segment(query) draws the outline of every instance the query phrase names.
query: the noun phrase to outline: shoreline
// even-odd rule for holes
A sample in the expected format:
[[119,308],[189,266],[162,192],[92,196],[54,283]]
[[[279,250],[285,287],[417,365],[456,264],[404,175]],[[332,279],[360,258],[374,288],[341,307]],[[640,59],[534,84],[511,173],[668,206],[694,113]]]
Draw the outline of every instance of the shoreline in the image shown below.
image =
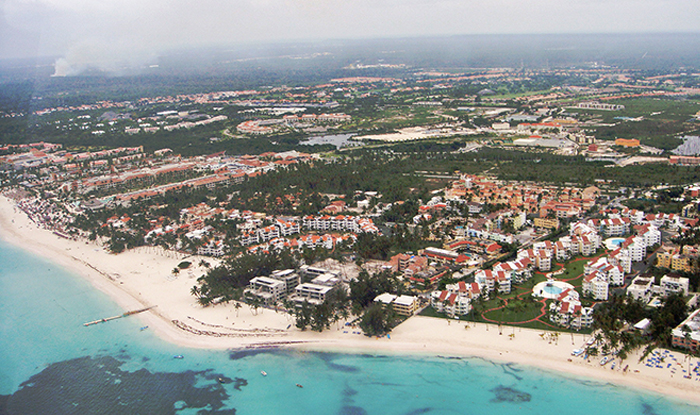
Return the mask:
[[[539,330],[504,326],[501,335],[496,325],[414,316],[395,328],[388,338],[370,338],[358,333],[358,329],[333,324],[330,329],[320,333],[297,330],[290,316],[270,309],[261,309],[256,312],[243,303],[239,309],[231,303],[201,308],[189,291],[206,269],[197,265],[201,259],[214,264],[216,259],[186,256],[194,265],[176,275],[170,272],[186,257],[159,248],[143,247],[117,255],[110,254],[94,243],[66,239],[36,225],[4,195],[0,195],[0,238],[13,245],[54,262],[86,279],[96,288],[106,294],[126,311],[156,306],[150,310],[132,317],[139,319],[165,341],[188,348],[209,349],[249,349],[269,347],[344,353],[381,353],[442,356],[476,357],[501,362],[511,362],[552,372],[572,378],[583,378],[645,390],[672,397],[683,402],[700,405],[700,381],[683,378],[680,370],[675,377],[669,370],[652,368],[638,362],[640,350],[634,353],[623,363],[630,366],[627,373],[598,364],[599,357],[587,362],[580,357],[571,357],[571,351],[582,346],[589,336],[561,332],[556,342],[544,340]],[[94,316],[98,320],[108,316]]]

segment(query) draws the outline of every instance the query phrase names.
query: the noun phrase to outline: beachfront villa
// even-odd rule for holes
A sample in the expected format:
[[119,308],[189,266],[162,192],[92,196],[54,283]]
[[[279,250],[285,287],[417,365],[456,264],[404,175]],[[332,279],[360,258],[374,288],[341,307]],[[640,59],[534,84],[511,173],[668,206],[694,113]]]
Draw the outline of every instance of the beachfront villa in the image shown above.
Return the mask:
[[431,295],[431,306],[439,313],[444,313],[450,317],[454,317],[458,315],[466,315],[472,310],[471,301],[468,297],[459,295],[458,293],[452,293],[446,290],[441,291],[434,291]]
[[326,286],[310,283],[303,283],[296,287],[294,295],[289,298],[299,306],[305,302],[315,305],[323,304],[330,292],[334,291],[334,287],[330,286]]
[[274,271],[268,276],[261,276],[251,279],[244,293],[245,297],[258,297],[264,306],[273,306],[287,298],[300,305],[305,302],[313,304],[320,304],[324,302],[328,294],[340,286],[342,282],[337,273],[323,269],[310,267],[302,267],[300,273],[306,278],[314,277],[311,281],[306,283],[301,283],[301,276],[294,269],[278,270]]
[[227,246],[223,241],[219,240],[211,239],[202,246],[198,247],[197,251],[197,255],[207,256],[220,257],[224,255],[227,250]]
[[511,273],[503,271],[483,270],[479,270],[475,275],[475,280],[484,292],[489,293],[495,289],[502,294],[508,294],[511,290]]
[[444,290],[431,292],[431,306],[440,313],[444,313],[451,317],[458,315],[466,315],[472,310],[471,302],[480,296],[482,292],[480,285],[476,282],[472,283],[468,283],[461,281],[455,284],[447,284]]
[[583,327],[589,327],[593,321],[593,309],[590,307],[582,307],[578,293],[571,284],[562,281],[550,280],[538,283],[533,289],[533,296],[553,300],[549,306],[549,319],[553,322],[562,326],[575,329],[579,329]]
[[418,301],[416,297],[404,295],[398,296],[388,293],[384,293],[377,296],[373,301],[379,303],[381,303],[387,306],[391,304],[397,314],[407,316],[412,316],[418,308]]
[[284,282],[269,277],[259,276],[250,280],[248,288],[246,289],[244,293],[246,297],[256,297],[260,299],[263,305],[268,306],[273,306],[283,299],[286,293]]
[[[315,305],[322,304],[330,293],[337,289],[341,286],[341,281],[335,273],[326,272],[317,276],[309,282],[300,284],[294,288],[294,293],[288,298],[299,306],[306,302]],[[308,267],[306,272],[309,272]]]

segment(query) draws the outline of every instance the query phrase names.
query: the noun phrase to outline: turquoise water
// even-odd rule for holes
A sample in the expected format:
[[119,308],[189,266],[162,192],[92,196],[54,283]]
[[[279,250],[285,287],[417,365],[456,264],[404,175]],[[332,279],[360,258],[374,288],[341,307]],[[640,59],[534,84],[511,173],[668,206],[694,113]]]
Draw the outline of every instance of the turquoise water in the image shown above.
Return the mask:
[[545,285],[543,289],[544,292],[551,295],[556,295],[561,294],[563,290],[559,287],[554,285]]
[[[477,359],[454,359],[416,356],[358,355],[280,351],[259,353],[184,349],[161,341],[148,330],[141,331],[139,318],[122,319],[86,328],[82,322],[123,313],[110,299],[83,280],[50,263],[0,242],[0,414],[195,414],[199,413],[236,414],[541,414],[698,414],[700,408],[667,399],[661,396],[592,381],[577,381],[535,369]],[[173,355],[183,355],[184,359],[174,359]]]

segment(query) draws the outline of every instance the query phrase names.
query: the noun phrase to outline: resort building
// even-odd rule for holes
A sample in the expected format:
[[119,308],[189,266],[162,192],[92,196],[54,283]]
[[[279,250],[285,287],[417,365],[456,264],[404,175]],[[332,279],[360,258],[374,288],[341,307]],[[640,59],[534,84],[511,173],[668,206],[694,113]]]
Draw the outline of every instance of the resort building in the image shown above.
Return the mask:
[[445,290],[443,291],[433,291],[431,294],[431,306],[438,312],[447,314],[450,318],[459,315],[467,315],[471,310],[471,300],[467,297]]
[[289,236],[300,232],[300,227],[298,222],[292,221],[288,221],[281,219],[276,219],[275,225],[278,229],[281,236]]
[[673,293],[679,293],[685,296],[688,294],[689,286],[689,279],[684,277],[680,277],[670,276],[666,275],[660,279],[660,286],[664,295],[667,296]]
[[245,290],[244,295],[248,297],[258,297],[265,306],[273,306],[280,301],[286,296],[286,286],[284,282],[268,277],[256,277],[250,280],[249,287]]
[[379,229],[374,224],[371,218],[365,217],[339,215],[335,216],[326,215],[322,216],[316,216],[310,215],[302,218],[302,224],[304,228],[311,230],[327,231],[332,230],[345,230],[356,233],[378,233]]
[[698,267],[697,262],[698,254],[696,248],[691,246],[684,246],[682,251],[677,247],[658,252],[656,257],[657,259],[657,266],[673,270],[686,272],[690,273],[696,271]]
[[607,276],[595,270],[588,274],[585,275],[582,283],[583,296],[587,296],[599,301],[607,301],[609,297],[609,284]]
[[616,236],[621,236],[629,233],[631,221],[629,218],[621,217],[615,217],[600,221],[600,233],[607,237]]
[[689,165],[700,165],[700,157],[687,156],[683,156],[671,155],[669,158],[669,163],[671,164],[684,165],[688,166]]
[[290,298],[297,306],[301,306],[305,302],[315,305],[322,304],[326,299],[329,293],[331,293],[335,288],[331,286],[320,285],[311,283],[302,283],[295,288],[295,293]]
[[243,293],[249,297],[254,296],[260,298],[264,305],[268,306],[272,306],[281,301],[289,295],[295,292],[295,287],[300,283],[300,277],[292,268],[285,270],[277,270],[267,277],[262,276],[251,279],[248,287]]
[[300,276],[296,273],[294,269],[288,269],[286,270],[279,270],[273,271],[270,277],[276,280],[281,281],[285,284],[285,295],[289,295],[293,293],[295,288],[300,282]]
[[496,272],[502,271],[509,275],[512,283],[520,284],[530,279],[532,275],[533,262],[527,256],[514,261],[496,263],[491,269]]
[[433,247],[428,247],[423,250],[419,253],[424,256],[430,260],[433,260],[441,264],[462,264],[466,263],[470,258],[466,255],[460,254],[457,252],[451,250],[447,250]]
[[693,312],[690,316],[677,327],[672,330],[672,346],[685,349],[695,352],[700,349],[700,309]]
[[617,138],[615,141],[615,145],[622,146],[630,148],[639,147],[641,142],[637,139],[631,139]]
[[[553,251],[553,249],[530,249],[522,250],[517,253],[517,257],[519,260],[523,259],[527,259],[540,271],[546,272],[551,270]],[[551,245],[553,245],[550,241],[546,241]]]
[[507,294],[511,292],[511,274],[503,271],[481,270],[475,274],[475,280],[479,285],[482,292],[489,293],[498,287],[498,293]]
[[336,287],[341,284],[341,280],[337,274],[335,273],[326,272],[326,273],[317,276],[311,280],[312,285],[313,284],[327,286],[332,287]]
[[555,230],[559,228],[561,222],[557,219],[551,218],[543,218],[539,217],[534,219],[534,227],[536,228],[547,229],[551,229]]
[[617,111],[626,109],[624,105],[612,104],[602,103],[594,101],[588,102],[581,102],[576,105],[576,108],[586,109],[590,109],[608,111]]
[[418,308],[418,301],[416,297],[404,295],[398,296],[387,293],[378,295],[374,300],[374,302],[378,302],[388,306],[391,304],[395,312],[400,315],[408,316],[412,316]]
[[219,257],[224,255],[226,250],[226,245],[220,240],[209,240],[206,244],[202,246],[197,249],[197,255]]
[[628,296],[629,296],[636,300],[641,300],[647,303],[650,301],[653,294],[654,278],[650,277],[636,276],[632,281],[626,291]]
[[452,317],[456,315],[466,315],[472,310],[471,302],[480,296],[482,291],[478,283],[467,283],[461,281],[455,284],[450,284],[446,285],[445,290],[439,291],[433,291],[431,294],[431,306],[439,312],[444,313]]
[[621,265],[613,265],[608,257],[602,257],[598,259],[590,262],[584,266],[584,275],[588,275],[595,272],[600,276],[606,279],[609,285],[620,286],[624,284],[624,271]]
[[609,254],[607,258],[610,264],[621,267],[623,273],[630,273],[632,265],[632,259],[629,249],[624,249],[618,248]]
[[577,330],[583,327],[589,327],[592,323],[592,308],[588,307],[582,307],[578,294],[574,289],[566,289],[550,304],[549,311],[549,317],[551,321],[564,327],[572,328]]

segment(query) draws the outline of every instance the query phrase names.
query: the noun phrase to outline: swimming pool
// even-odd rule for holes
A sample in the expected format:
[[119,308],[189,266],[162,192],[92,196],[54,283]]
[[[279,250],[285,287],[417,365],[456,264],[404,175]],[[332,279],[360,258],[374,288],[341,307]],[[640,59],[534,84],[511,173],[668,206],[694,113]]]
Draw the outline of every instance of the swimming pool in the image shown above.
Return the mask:
[[574,289],[574,286],[568,283],[561,281],[551,280],[538,283],[533,289],[533,296],[549,299],[554,299],[558,298],[561,293],[568,289]]
[[612,237],[605,240],[604,242],[606,249],[610,250],[614,250],[618,248],[625,240],[625,238],[616,237]]

